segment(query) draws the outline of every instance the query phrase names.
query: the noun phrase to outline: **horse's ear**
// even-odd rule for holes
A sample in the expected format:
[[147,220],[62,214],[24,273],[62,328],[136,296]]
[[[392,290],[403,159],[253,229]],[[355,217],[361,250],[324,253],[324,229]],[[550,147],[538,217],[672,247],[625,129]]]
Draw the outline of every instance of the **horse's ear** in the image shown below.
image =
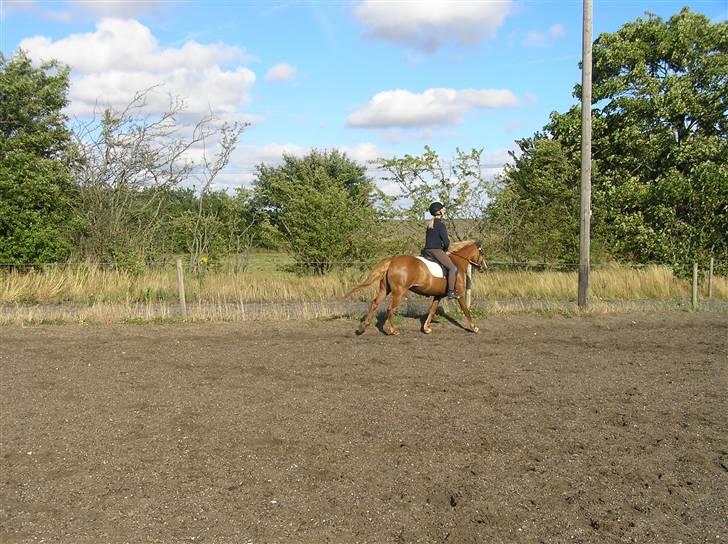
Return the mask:
[[476,239],[475,242],[475,243],[479,250],[483,249],[482,248],[482,241],[480,239]]

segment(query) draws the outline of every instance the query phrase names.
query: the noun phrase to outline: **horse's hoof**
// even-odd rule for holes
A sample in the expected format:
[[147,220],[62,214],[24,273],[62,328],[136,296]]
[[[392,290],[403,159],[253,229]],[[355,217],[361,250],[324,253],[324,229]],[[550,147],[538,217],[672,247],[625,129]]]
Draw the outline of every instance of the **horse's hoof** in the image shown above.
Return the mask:
[[425,327],[424,329],[423,327],[423,332],[426,334],[431,334],[432,330],[430,327]]
[[355,334],[359,336],[362,335],[365,331],[365,329],[361,328],[360,328],[355,331]]
[[478,328],[480,327],[474,326],[472,328],[472,332],[477,333],[478,333],[480,329]]
[[400,335],[399,331],[395,330],[390,330],[388,334],[391,336],[398,336]]

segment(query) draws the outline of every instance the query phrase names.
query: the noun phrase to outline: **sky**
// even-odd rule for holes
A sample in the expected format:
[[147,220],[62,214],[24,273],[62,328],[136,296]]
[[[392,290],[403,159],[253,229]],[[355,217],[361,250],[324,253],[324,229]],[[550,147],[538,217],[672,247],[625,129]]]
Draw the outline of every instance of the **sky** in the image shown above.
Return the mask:
[[[165,108],[169,93],[185,99],[188,119],[201,118],[212,110],[219,119],[249,122],[225,173],[217,179],[216,188],[228,190],[252,184],[257,163],[279,164],[284,153],[302,156],[312,149],[338,149],[363,164],[375,159],[421,154],[427,144],[446,160],[453,159],[456,150],[482,149],[486,176],[500,171],[516,141],[542,129],[552,111],[565,111],[576,102],[571,92],[580,79],[582,0],[406,1],[358,1],[132,0],[82,1],[0,0],[0,49],[6,57],[22,47],[34,61],[55,58],[72,67],[67,112],[72,118],[83,118],[99,107],[123,108],[136,92],[154,86],[159,90],[148,106],[157,112]],[[649,11],[666,19],[686,6],[718,23],[728,16],[728,0],[659,1],[631,0],[594,0],[593,37],[615,30]],[[385,191],[394,193],[394,188],[378,181]],[[369,167],[376,180],[377,169]]]

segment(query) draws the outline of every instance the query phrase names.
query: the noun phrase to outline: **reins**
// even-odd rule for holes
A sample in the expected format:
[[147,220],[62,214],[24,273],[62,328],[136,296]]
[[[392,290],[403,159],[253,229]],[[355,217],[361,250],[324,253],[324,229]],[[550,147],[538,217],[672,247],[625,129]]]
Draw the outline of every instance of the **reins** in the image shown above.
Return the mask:
[[482,269],[482,266],[468,258],[458,254],[459,253],[451,253],[450,256],[455,256],[467,261],[467,262],[473,266],[478,269]]

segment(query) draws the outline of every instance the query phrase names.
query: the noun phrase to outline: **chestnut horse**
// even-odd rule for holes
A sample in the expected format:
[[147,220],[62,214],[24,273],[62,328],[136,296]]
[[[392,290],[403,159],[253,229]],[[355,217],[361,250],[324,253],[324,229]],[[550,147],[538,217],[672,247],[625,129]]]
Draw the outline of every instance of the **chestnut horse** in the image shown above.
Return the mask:
[[[392,294],[391,302],[387,310],[386,331],[389,335],[399,335],[392,321],[393,313],[408,290],[424,296],[432,296],[433,300],[426,320],[423,326],[423,333],[431,334],[430,324],[441,299],[445,297],[447,285],[447,279],[434,277],[424,263],[415,257],[407,255],[384,258],[377,263],[368,277],[349,292],[347,296],[378,281],[379,285],[378,293],[372,301],[367,315],[362,321],[356,333],[362,335],[370,323],[377,308],[391,292]],[[479,242],[472,240],[451,243],[448,253],[457,268],[455,290],[461,296],[458,300],[461,309],[469,322],[471,331],[478,333],[479,329],[475,323],[464,299],[467,265],[472,264],[478,271],[487,268]]]

